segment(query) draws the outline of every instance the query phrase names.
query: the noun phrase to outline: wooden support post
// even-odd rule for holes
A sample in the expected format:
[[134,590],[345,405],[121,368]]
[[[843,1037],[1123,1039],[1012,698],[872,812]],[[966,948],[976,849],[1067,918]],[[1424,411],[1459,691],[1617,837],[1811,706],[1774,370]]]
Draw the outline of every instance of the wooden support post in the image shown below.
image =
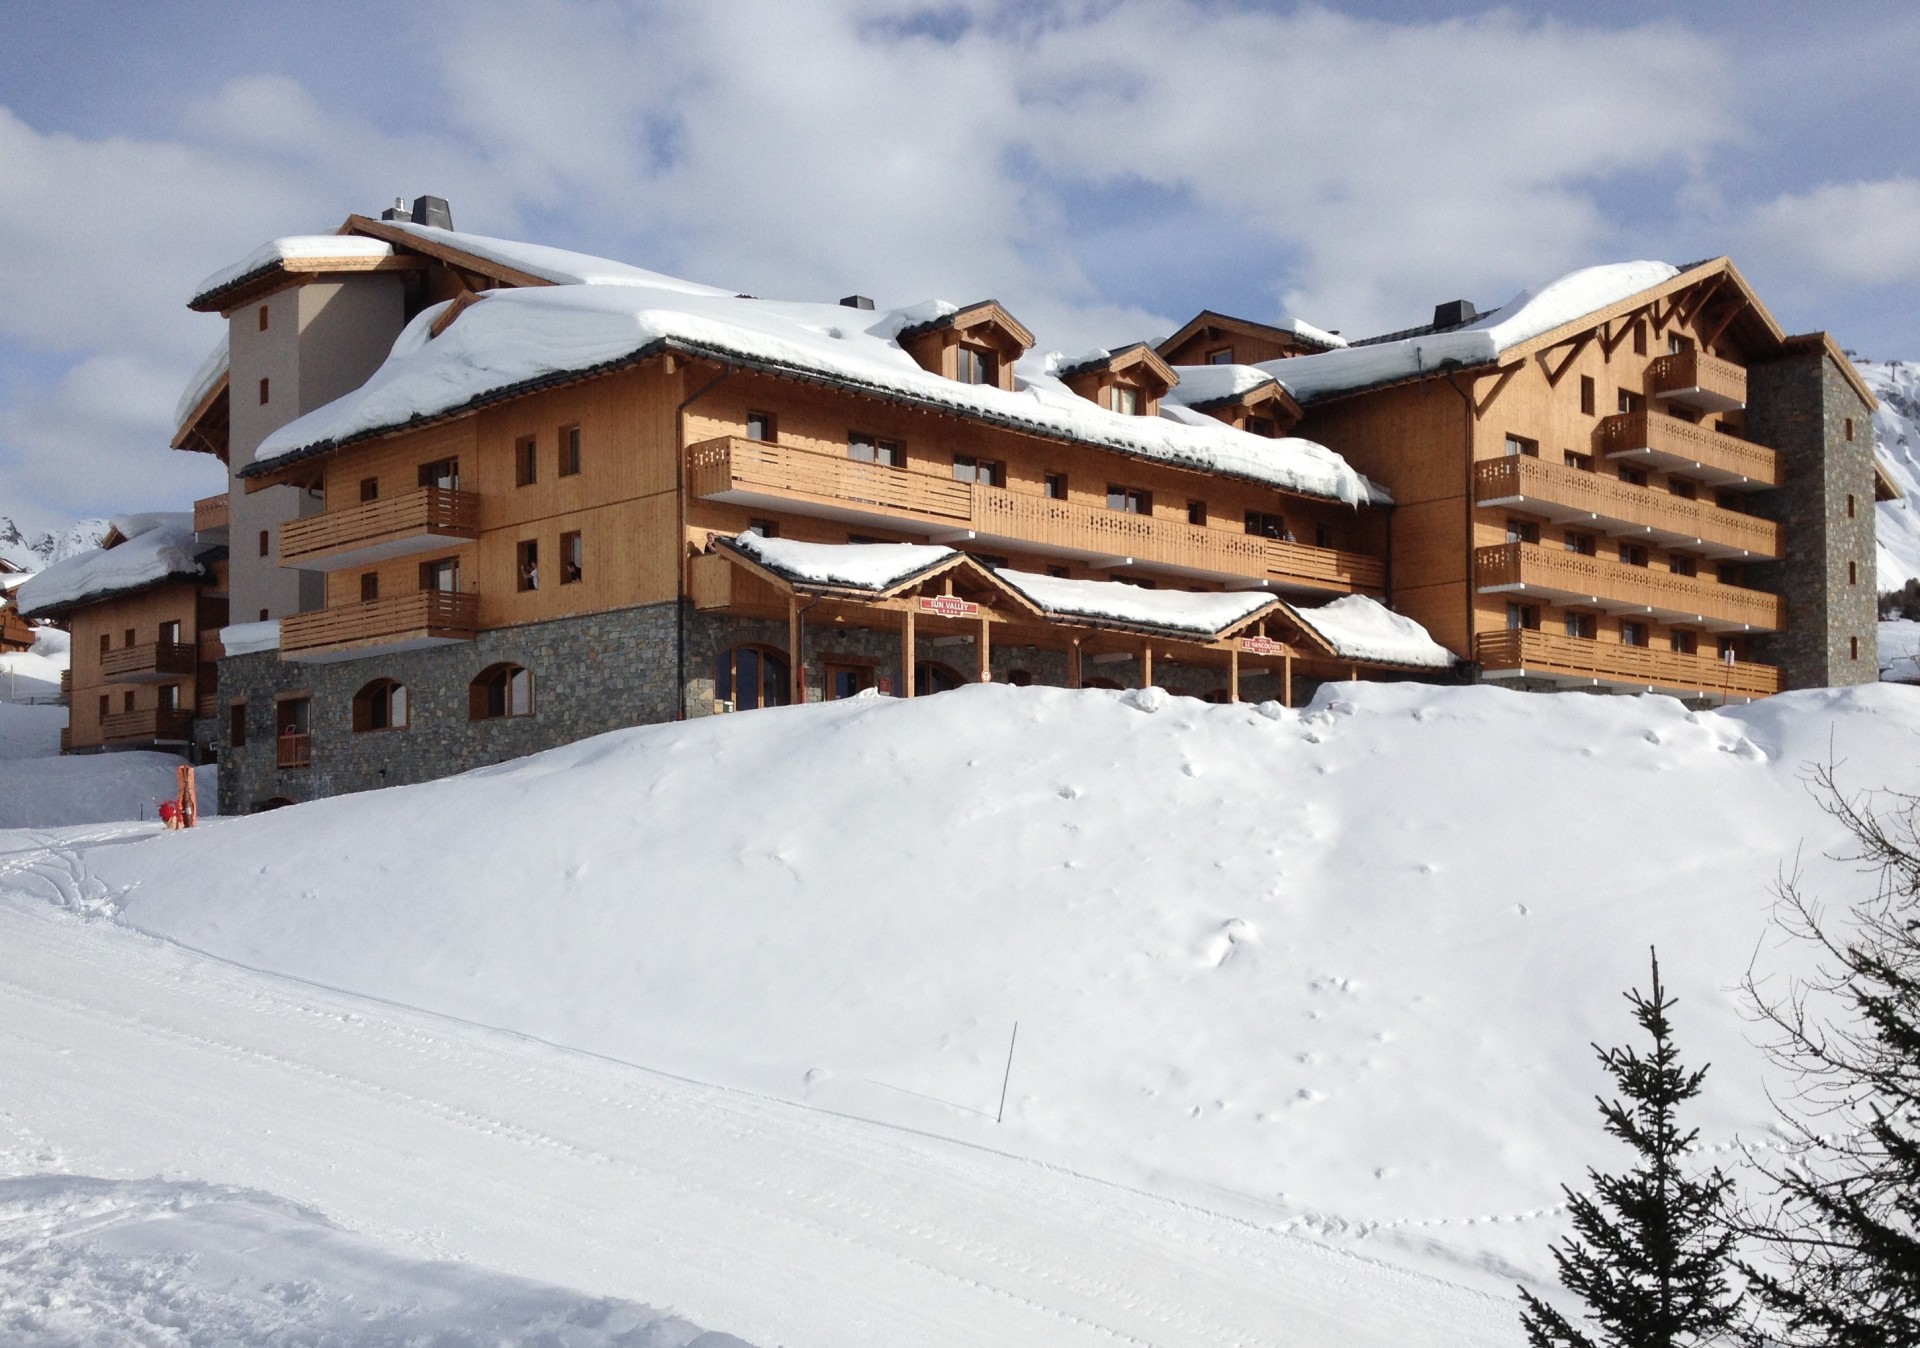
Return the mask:
[[903,612],[901,674],[902,686],[897,696],[905,698],[913,698],[915,690],[915,660],[916,656],[915,639],[916,605],[910,604]]
[[1235,704],[1240,700],[1239,693],[1239,659],[1237,638],[1234,645],[1229,652],[1229,666],[1228,701]]
[[1282,693],[1282,705],[1289,708],[1293,707],[1293,658],[1290,648],[1283,658]]
[[1349,681],[1358,681],[1357,666],[1350,664],[1349,671]]
[[1080,640],[1076,638],[1071,640],[1068,655],[1068,688],[1077,689],[1084,687],[1082,663],[1082,649]]
[[803,705],[806,700],[804,666],[802,647],[802,624],[797,596],[789,594],[789,636],[790,700],[793,705]]
[[982,683],[992,682],[991,665],[991,641],[989,620],[983,608],[980,619],[980,629],[977,641],[978,667],[978,681]]
[[1141,688],[1151,687],[1153,682],[1153,654],[1150,643],[1142,645]]

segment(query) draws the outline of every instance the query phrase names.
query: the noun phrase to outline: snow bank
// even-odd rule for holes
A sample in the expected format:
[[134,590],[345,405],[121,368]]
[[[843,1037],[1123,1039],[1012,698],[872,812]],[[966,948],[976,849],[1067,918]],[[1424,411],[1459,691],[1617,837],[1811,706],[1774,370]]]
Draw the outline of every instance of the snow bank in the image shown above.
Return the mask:
[[1049,613],[1084,617],[1114,619],[1134,625],[1211,636],[1270,603],[1273,596],[1263,591],[1202,593],[1144,588],[1119,582],[1066,579],[1000,568],[995,574]]
[[1880,402],[1872,418],[1879,456],[1903,494],[1902,500],[1876,504],[1877,570],[1878,589],[1883,592],[1900,588],[1908,579],[1920,577],[1920,365],[1905,361],[1880,362],[1856,360],[1854,365]]
[[295,264],[321,259],[374,259],[393,255],[392,244],[363,236],[327,234],[290,236],[272,240],[238,261],[216,271],[202,280],[194,293],[196,299],[279,263]]
[[37,629],[35,644],[26,651],[0,653],[0,701],[20,703],[55,699],[59,696],[61,675],[70,665],[70,638],[68,633],[51,627]]
[[[146,750],[60,756],[59,731],[67,724],[67,709],[57,706],[23,706],[0,702],[0,830],[97,824],[156,819],[157,802],[174,798],[177,791],[177,770],[184,760],[174,755]],[[211,817],[217,809],[217,769],[211,765],[196,768],[197,790],[203,816]]]
[[1881,681],[1920,683],[1920,621],[1892,620],[1878,623],[1878,659]]
[[863,390],[900,395],[1043,434],[1083,441],[1135,456],[1254,480],[1293,491],[1355,503],[1378,499],[1378,492],[1331,449],[1299,438],[1266,439],[1212,421],[1196,426],[1170,419],[1120,415],[1077,396],[1051,374],[1027,379],[1017,391],[959,383],[924,371],[893,339],[907,311],[874,313],[830,305],[744,299],[682,284],[677,288],[635,281],[621,284],[581,284],[487,292],[436,339],[426,336],[440,309],[425,310],[402,332],[387,360],[363,387],[280,428],[264,439],[255,457],[263,461],[403,426],[464,407],[476,398],[554,374],[587,371],[631,357],[654,342],[669,341],[835,379]]
[[127,516],[112,522],[126,538],[113,548],[85,552],[56,563],[35,575],[17,591],[17,609],[27,616],[103,595],[136,589],[173,577],[191,577],[200,574],[191,513],[151,513]]
[[1457,661],[1453,653],[1434,641],[1423,626],[1364,595],[1349,595],[1315,608],[1295,608],[1297,615],[1331,644],[1343,658],[1433,669],[1451,669]]
[[824,544],[764,537],[748,531],[730,541],[741,551],[777,571],[803,582],[846,586],[877,591],[884,590],[957,555],[954,549],[939,546],[906,544]]
[[1408,378],[1452,366],[1472,366],[1490,362],[1506,350],[1678,276],[1678,269],[1664,262],[1636,261],[1589,267],[1564,276],[1543,287],[1521,293],[1499,309],[1462,328],[1263,363],[1260,368],[1279,378],[1300,402]]
[[271,619],[226,626],[221,629],[220,638],[224,654],[231,656],[280,649],[280,620]]
[[1162,404],[1171,403],[1184,406],[1194,406],[1241,396],[1263,386],[1280,383],[1275,376],[1256,366],[1242,365],[1199,365],[1174,367],[1180,382],[1163,397]]

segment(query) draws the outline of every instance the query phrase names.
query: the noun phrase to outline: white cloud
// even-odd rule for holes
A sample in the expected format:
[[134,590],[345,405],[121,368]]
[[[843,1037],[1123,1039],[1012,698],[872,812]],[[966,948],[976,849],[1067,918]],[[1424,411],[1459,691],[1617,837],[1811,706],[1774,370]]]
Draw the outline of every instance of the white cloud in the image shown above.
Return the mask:
[[1772,257],[1790,259],[1827,281],[1860,286],[1882,285],[1920,278],[1920,181],[1904,177],[1883,180],[1828,184],[1802,194],[1783,194],[1758,209],[1743,231],[1751,247]]

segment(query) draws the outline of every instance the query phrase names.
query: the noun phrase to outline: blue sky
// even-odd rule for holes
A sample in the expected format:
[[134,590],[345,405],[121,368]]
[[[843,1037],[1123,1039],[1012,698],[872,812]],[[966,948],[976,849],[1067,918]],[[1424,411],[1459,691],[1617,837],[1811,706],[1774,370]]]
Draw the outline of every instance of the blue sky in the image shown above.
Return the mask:
[[451,198],[458,226],[573,246],[769,296],[1003,299],[1051,346],[1070,351],[1159,335],[1205,306],[1265,319],[1285,312],[1352,335],[1423,321],[1436,301],[1463,296],[1488,307],[1571,268],[1608,259],[1733,255],[1790,330],[1826,328],[1863,354],[1920,357],[1919,6],[1899,5],[1374,3],[1313,5],[1141,0],[1038,4],[745,0],[717,3],[116,4],[69,1],[0,7],[0,510],[37,529],[83,515],[178,504],[221,488],[217,464],[165,450],[176,393],[222,329],[183,305],[200,277],[277,234],[331,230],[346,214],[430,190]]

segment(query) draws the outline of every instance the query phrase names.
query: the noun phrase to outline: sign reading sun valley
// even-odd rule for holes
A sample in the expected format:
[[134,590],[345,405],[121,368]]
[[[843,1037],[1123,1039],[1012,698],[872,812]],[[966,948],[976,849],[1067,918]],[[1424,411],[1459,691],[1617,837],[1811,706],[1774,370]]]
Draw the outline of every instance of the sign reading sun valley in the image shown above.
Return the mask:
[[1288,653],[1288,648],[1284,643],[1265,636],[1255,635],[1242,637],[1239,642],[1241,650],[1248,653],[1260,655],[1282,655]]
[[955,618],[977,616],[979,612],[979,604],[950,595],[917,598],[919,610],[943,617]]

